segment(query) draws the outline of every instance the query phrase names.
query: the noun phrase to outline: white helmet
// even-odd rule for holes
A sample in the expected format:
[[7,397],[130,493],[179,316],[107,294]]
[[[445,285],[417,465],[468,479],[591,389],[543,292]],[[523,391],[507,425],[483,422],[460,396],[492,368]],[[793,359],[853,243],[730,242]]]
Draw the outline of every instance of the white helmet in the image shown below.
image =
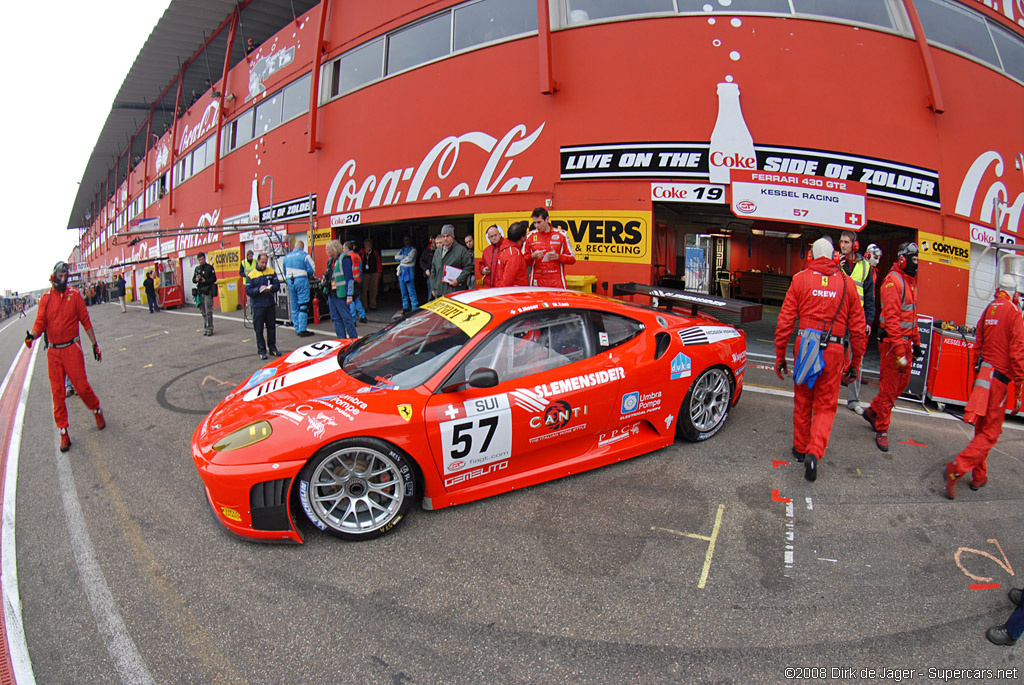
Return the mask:
[[865,249],[864,258],[869,263],[872,268],[877,268],[882,254],[881,249],[876,244],[872,243]]

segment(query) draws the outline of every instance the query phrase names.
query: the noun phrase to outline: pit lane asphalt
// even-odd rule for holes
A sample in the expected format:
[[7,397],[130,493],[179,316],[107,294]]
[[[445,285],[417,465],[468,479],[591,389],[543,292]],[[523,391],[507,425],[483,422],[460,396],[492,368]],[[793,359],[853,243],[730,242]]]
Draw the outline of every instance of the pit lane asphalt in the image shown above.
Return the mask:
[[[415,509],[394,533],[375,541],[345,544],[307,527],[304,546],[269,546],[233,539],[214,520],[188,452],[191,434],[204,414],[262,363],[238,317],[215,319],[216,336],[203,338],[195,309],[149,315],[143,307],[92,306],[90,310],[104,354],[102,365],[86,358],[89,377],[102,402],[109,427],[100,433],[80,400],[70,399],[72,450],[58,453],[43,354],[34,365],[20,456],[17,507],[17,563],[26,639],[36,679],[39,683],[132,681],[123,665],[131,647],[154,682],[338,682],[409,683],[545,682],[785,682],[790,667],[825,668],[864,669],[912,669],[911,681],[930,681],[928,669],[1015,668],[1021,676],[1021,648],[996,648],[983,639],[986,627],[1003,622],[1012,609],[1004,594],[1024,567],[1021,517],[1024,435],[1019,422],[1007,429],[990,459],[990,485],[974,493],[962,482],[955,503],[942,497],[942,466],[969,440],[969,426],[909,406],[893,420],[890,454],[876,451],[868,424],[841,406],[817,483],[808,483],[790,459],[792,388],[752,360],[746,373],[749,386],[721,432],[705,444],[682,444],[608,467],[456,508],[431,512]],[[62,457],[94,552],[95,567],[82,566],[80,539],[62,492]],[[0,332],[0,356],[9,367],[26,327],[15,324]],[[91,602],[98,579],[106,583],[112,607]],[[278,329],[282,352],[301,344],[290,329]],[[106,612],[112,608],[124,625],[121,634]]]

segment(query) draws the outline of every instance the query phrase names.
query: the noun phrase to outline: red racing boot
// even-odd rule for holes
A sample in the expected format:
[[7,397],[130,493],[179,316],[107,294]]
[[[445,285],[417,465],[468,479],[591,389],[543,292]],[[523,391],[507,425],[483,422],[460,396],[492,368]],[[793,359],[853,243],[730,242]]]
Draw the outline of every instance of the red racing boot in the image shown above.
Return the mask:
[[875,424],[877,417],[876,412],[869,405],[861,415],[871,426],[873,430],[878,430],[875,428]]
[[70,449],[71,443],[67,428],[61,428],[60,433],[61,437],[60,448],[59,448],[61,452],[66,452]]
[[987,479],[980,481],[973,480],[973,474],[972,476],[972,480],[969,486],[972,491],[976,491],[983,487],[987,484]]
[[945,488],[948,496],[951,500],[955,499],[955,487],[957,479],[959,478],[961,474],[956,473],[955,462],[948,462],[945,466]]
[[876,432],[876,445],[878,449],[884,452],[889,452],[889,444],[887,434],[887,432],[883,432],[879,431],[881,432]]
[[101,409],[94,410],[94,416],[96,424],[98,430],[103,430],[105,427],[105,420]]

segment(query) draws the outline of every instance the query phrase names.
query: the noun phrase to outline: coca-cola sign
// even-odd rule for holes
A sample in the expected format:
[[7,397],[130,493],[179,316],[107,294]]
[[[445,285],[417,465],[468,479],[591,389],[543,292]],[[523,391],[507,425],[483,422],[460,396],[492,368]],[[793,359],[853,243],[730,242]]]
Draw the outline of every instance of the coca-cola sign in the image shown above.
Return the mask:
[[[543,121],[531,134],[523,124],[515,125],[500,139],[480,131],[473,131],[457,136],[447,136],[434,145],[416,166],[399,166],[383,172],[380,176],[370,174],[358,179],[356,159],[350,158],[336,172],[326,196],[325,213],[332,214],[426,200],[528,191],[533,181],[533,175],[507,176],[515,159],[531,147],[541,135],[545,125]],[[482,168],[475,168],[465,164],[459,165],[460,154],[467,145],[490,153]]]
[[177,153],[179,155],[193,145],[206,134],[215,128],[218,119],[219,105],[218,101],[214,100],[208,104],[203,113],[198,124],[191,127],[185,125],[177,146]]
[[1014,22],[1019,26],[1024,27],[1024,0],[973,0],[974,3],[982,5],[1001,13],[1008,19]]
[[979,155],[970,166],[961,185],[954,210],[955,214],[992,226],[998,230],[1006,230],[1019,236],[1022,228],[1022,213],[1024,213],[1024,191],[1019,192],[1011,202],[1012,191],[1007,187],[1007,182],[1020,184],[1021,172],[1014,171],[1015,167],[1024,169],[1024,154],[1019,154],[1016,160],[1007,165],[1002,155],[995,150],[989,150]]

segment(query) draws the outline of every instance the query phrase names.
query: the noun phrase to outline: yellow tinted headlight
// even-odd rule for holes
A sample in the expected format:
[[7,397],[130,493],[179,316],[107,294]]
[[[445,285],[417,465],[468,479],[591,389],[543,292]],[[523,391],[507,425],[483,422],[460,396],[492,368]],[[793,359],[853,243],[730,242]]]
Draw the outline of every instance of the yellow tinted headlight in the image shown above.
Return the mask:
[[237,431],[217,442],[212,448],[216,451],[231,451],[252,445],[268,438],[272,435],[272,431],[271,424],[264,420],[243,428]]

